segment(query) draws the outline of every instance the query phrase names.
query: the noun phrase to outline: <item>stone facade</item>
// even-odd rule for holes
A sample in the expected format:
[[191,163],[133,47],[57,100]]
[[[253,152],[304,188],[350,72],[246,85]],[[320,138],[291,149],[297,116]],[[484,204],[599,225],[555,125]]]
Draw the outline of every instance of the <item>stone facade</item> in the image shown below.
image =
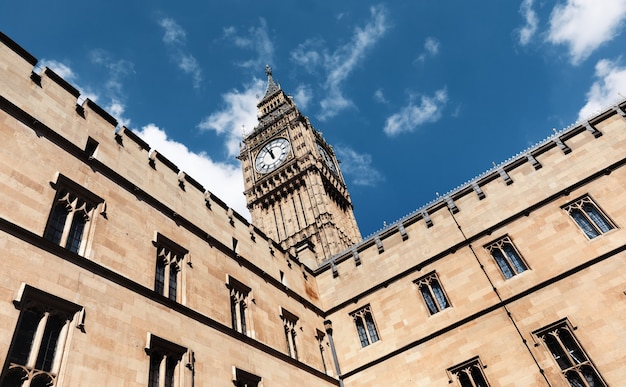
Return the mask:
[[[37,59],[0,33],[0,193],[0,242],[4,274],[0,278],[0,354],[5,354],[0,385],[123,386],[380,386],[410,384],[420,386],[461,386],[486,383],[490,386],[568,386],[565,376],[588,378],[588,385],[620,385],[626,378],[624,342],[626,338],[626,201],[626,116],[623,102],[591,119],[566,129],[380,231],[317,264],[305,250],[294,251],[269,238],[266,224],[252,225],[130,131],[90,100],[77,105],[78,91],[49,69],[33,73]],[[559,360],[573,362],[563,372],[551,352],[556,344],[567,350]]]

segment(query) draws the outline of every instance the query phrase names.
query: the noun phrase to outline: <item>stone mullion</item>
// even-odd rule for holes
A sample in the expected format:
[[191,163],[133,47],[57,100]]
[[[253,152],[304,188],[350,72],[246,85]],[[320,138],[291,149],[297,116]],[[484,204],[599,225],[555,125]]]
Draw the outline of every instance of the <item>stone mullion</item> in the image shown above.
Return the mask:
[[52,364],[51,372],[56,375],[60,372],[59,371],[66,343],[70,325],[71,325],[71,319],[67,318],[64,325],[59,334],[57,342],[57,346]]
[[164,272],[163,277],[164,275],[163,284],[163,295],[167,298],[169,298],[170,275],[171,253],[169,250],[164,248],[163,261],[164,259]]
[[442,305],[439,304],[440,301],[439,301],[434,292],[431,285],[431,281],[433,277],[430,277],[427,286],[426,284],[427,289],[430,294],[432,299],[433,299],[434,304],[437,309],[437,311],[441,311]]
[[290,333],[291,341],[293,349],[293,356],[297,361],[298,357],[296,340],[297,334],[295,328],[295,323],[294,326]]
[[476,383],[471,373],[471,367],[465,370],[465,371],[467,374],[471,384],[472,384],[472,387],[477,387],[476,384]]
[[325,354],[324,350],[323,341],[321,340],[319,340],[319,346],[322,363],[323,368],[325,373],[328,373],[327,368]]
[[587,214],[584,210],[584,205],[589,204],[595,207],[595,204],[587,197],[586,197],[564,208],[570,215],[576,209],[587,221],[590,226],[595,230],[598,235],[602,234],[602,232],[593,220],[589,218]]
[[432,289],[431,283],[434,278],[435,280],[435,275],[432,275],[426,278],[425,278],[418,283],[419,288],[426,288],[432,299],[435,307],[437,311],[441,311],[442,305],[439,305],[439,301],[434,293]]
[[471,372],[471,365],[470,367],[460,370],[458,374],[457,372],[457,377],[460,381],[460,377],[459,374],[462,373],[466,374],[466,375],[472,386],[472,387],[476,387],[475,381],[473,379]]
[[181,363],[180,359],[177,359],[175,365],[174,364],[173,377],[173,387],[180,387],[184,385],[184,382],[183,377],[184,373],[182,372],[181,371],[180,363]]
[[62,234],[60,240],[60,245],[65,248],[67,243],[67,238],[68,238],[76,211],[75,207],[77,200],[77,199],[68,204],[69,210],[65,222]]
[[287,347],[288,355],[291,357],[293,357],[293,350],[291,341],[290,336],[290,330],[286,322],[285,323],[284,328],[285,336]]
[[[182,269],[176,256],[174,254],[171,262],[170,262],[168,271],[170,276],[169,280],[171,280],[173,274],[175,281],[175,288],[176,296],[173,300],[178,302],[178,301],[182,295],[181,295],[179,290],[182,288],[181,284],[181,280],[182,274],[180,277],[179,275]],[[170,285],[168,281],[168,299],[169,297]]]
[[30,387],[33,375],[33,371],[31,370],[29,370],[29,375],[27,379],[25,380],[21,386],[22,387]]
[[285,333],[288,349],[289,355],[293,358],[297,357],[296,351],[295,338],[295,323],[291,321],[284,319],[284,325]]
[[235,305],[234,309],[235,315],[235,330],[241,333],[246,334],[246,332],[243,332],[242,319],[242,313],[246,313],[242,308],[243,298],[243,294],[237,290],[233,289],[231,292],[231,297],[233,297],[235,301]]
[[236,305],[235,309],[236,317],[237,331],[241,333],[244,333],[242,327],[241,320],[242,322],[241,316],[241,301],[239,293],[236,299]]
[[28,360],[26,366],[30,369],[34,369],[35,367],[41,344],[46,326],[50,315],[48,311],[45,311],[39,322],[34,336],[32,345]]
[[565,372],[571,370],[575,370],[583,380],[584,382],[585,378],[578,372],[577,365],[579,365],[571,356],[568,350],[562,342],[559,334],[559,330],[556,330],[552,332],[547,333],[554,336],[556,340],[557,344],[562,350],[564,354],[567,358],[570,364],[570,366],[566,369],[562,370],[565,375]]
[[95,227],[96,217],[93,217],[97,207],[92,207],[88,212],[85,212],[86,222],[81,239],[81,243],[78,250],[79,255],[86,256],[90,248],[91,242],[93,238],[95,231]]
[[[503,242],[502,248],[500,248],[502,255],[507,262],[514,276],[518,274],[519,274],[518,270],[514,264],[512,257],[509,256],[504,249],[504,244]],[[514,246],[509,241],[509,245],[510,244],[512,249],[515,250]]]
[[[364,330],[366,338],[368,339],[368,344],[372,343],[373,342],[371,337],[369,331],[365,315],[369,310],[368,308],[364,308],[353,314],[353,320],[360,320],[362,326]],[[358,334],[358,330],[357,328],[357,332]]]
[[159,364],[159,377],[158,386],[161,387],[165,387],[166,371],[167,356],[165,354],[161,355],[161,360]]

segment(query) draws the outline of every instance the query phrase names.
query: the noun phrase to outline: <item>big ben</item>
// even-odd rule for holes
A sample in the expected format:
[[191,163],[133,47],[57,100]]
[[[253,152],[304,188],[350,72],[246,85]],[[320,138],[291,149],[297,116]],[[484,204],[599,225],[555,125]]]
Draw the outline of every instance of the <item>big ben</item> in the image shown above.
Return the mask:
[[271,238],[299,257],[302,262],[312,267],[360,241],[361,237],[354,215],[352,202],[333,149],[298,109],[292,98],[285,93],[273,78],[271,68],[266,65],[267,87],[264,95],[257,105],[258,113],[258,124],[251,133],[244,136],[242,149],[239,158],[242,163],[246,199],[253,223]]

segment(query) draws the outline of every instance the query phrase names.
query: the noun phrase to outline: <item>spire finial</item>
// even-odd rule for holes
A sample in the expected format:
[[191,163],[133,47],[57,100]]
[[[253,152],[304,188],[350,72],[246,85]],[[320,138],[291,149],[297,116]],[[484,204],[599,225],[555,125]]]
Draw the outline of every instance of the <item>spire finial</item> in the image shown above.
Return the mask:
[[272,73],[272,68],[268,65],[266,65],[265,68],[266,75],[268,76],[267,86],[264,98],[265,98],[272,94],[276,91],[280,89],[280,85],[279,85],[273,80]]

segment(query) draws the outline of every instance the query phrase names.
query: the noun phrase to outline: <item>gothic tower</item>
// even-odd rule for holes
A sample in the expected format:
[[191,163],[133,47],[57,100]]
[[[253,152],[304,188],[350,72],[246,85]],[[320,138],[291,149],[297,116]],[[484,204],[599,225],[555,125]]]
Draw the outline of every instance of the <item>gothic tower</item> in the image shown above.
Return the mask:
[[240,155],[244,178],[245,194],[253,223],[270,237],[299,257],[301,261],[311,267],[361,241],[361,236],[353,212],[353,206],[333,149],[323,138],[321,132],[314,129],[307,118],[301,114],[291,97],[285,94],[278,83],[273,80],[270,66],[265,66],[268,80],[265,94],[258,104],[258,124],[251,133],[245,135]]

